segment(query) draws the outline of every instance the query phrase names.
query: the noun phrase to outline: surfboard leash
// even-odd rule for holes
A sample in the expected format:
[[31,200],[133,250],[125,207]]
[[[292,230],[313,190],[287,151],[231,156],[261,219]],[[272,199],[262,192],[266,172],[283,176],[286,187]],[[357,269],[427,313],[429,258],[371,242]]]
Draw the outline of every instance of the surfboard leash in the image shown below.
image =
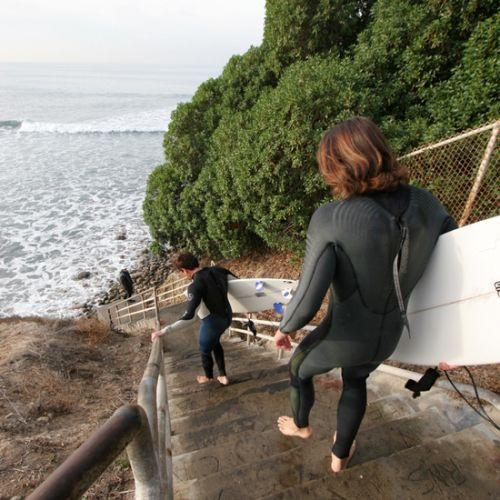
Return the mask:
[[420,396],[421,392],[430,390],[439,376],[440,376],[439,370],[436,368],[428,368],[422,377],[417,381],[410,379],[405,383],[405,388],[409,390],[413,393],[412,396],[414,399]]
[[467,366],[462,366],[468,374],[472,384],[479,409],[472,405],[469,401],[458,388],[451,379],[447,370],[440,370],[436,367],[427,369],[423,376],[417,381],[410,379],[405,383],[405,388],[411,391],[414,399],[420,396],[421,392],[430,390],[440,375],[440,371],[444,373],[449,382],[454,389],[473,411],[496,428],[498,430],[500,430],[499,426],[487,413],[481,401],[475,381],[472,374]]
[[488,422],[492,425],[498,430],[500,430],[500,426],[488,415],[480,399],[476,384],[472,374],[467,366],[462,366],[466,371],[470,377],[476,398],[480,410],[473,406],[456,386],[451,379],[447,371],[448,370],[443,370],[444,373],[449,382],[462,399],[482,418]]

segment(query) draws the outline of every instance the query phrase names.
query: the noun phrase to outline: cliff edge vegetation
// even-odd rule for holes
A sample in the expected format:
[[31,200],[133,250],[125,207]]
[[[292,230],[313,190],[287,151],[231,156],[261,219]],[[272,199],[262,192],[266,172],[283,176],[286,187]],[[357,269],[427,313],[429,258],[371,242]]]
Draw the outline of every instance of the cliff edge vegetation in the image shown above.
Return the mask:
[[308,220],[316,207],[330,197],[317,171],[315,151],[322,134],[334,124],[354,115],[367,115],[379,125],[399,155],[417,146],[492,120],[499,116],[498,47],[500,20],[497,3],[492,0],[267,0],[263,43],[229,59],[220,76],[202,83],[189,102],[178,104],[164,138],[165,161],[149,177],[143,213],[154,240],[153,246],[157,251],[166,245],[226,258],[236,257],[257,248],[285,250],[301,248]]

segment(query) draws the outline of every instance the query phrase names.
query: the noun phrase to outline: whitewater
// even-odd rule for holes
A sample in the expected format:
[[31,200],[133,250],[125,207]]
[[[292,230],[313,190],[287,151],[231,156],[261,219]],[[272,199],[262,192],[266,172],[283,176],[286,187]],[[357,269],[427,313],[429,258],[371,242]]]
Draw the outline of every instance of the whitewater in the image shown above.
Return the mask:
[[[75,306],[91,299],[117,279],[120,268],[133,268],[150,241],[148,229],[143,220],[142,206],[148,176],[163,160],[162,140],[172,112],[178,103],[189,100],[199,84],[217,72],[215,68],[204,68],[18,64],[0,64],[0,315],[68,317],[79,313]],[[88,279],[75,279],[83,270],[92,273]]]

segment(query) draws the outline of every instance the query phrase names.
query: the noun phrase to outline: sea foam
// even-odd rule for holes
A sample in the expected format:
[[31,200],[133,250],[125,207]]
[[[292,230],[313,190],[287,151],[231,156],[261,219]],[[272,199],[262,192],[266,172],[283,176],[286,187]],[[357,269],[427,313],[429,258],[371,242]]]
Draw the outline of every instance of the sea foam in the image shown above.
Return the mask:
[[170,108],[126,114],[105,119],[71,123],[44,122],[27,120],[17,121],[10,121],[13,125],[9,128],[15,128],[21,133],[59,133],[70,134],[93,133],[153,133],[164,132],[169,121],[170,115],[174,108]]

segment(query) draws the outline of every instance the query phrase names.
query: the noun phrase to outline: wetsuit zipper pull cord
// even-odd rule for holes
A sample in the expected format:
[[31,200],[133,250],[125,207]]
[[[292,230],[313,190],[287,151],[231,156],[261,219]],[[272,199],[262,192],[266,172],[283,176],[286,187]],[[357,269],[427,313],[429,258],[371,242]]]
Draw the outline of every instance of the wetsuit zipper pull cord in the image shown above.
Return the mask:
[[393,277],[394,285],[403,324],[407,329],[409,338],[411,338],[410,329],[405,307],[400,284],[399,277],[399,273],[400,259],[403,246],[407,236],[407,227],[403,224],[399,223],[401,234],[400,243],[398,251],[394,259],[393,264]]

